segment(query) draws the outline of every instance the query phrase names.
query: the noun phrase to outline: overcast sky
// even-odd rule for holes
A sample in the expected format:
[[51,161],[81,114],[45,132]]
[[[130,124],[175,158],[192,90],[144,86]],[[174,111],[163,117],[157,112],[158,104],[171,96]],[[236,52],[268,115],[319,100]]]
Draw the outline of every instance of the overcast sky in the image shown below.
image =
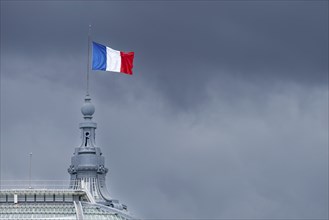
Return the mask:
[[109,72],[91,71],[90,88],[92,100],[96,108],[94,119],[98,124],[96,142],[102,149],[108,169],[107,184],[111,195],[127,205],[136,217],[147,218],[328,218],[328,1],[306,1],[1,1],[1,179],[28,180],[28,154],[33,151],[32,178],[40,180],[69,180],[67,171],[74,148],[80,144],[80,132],[77,124],[83,120],[80,111],[85,94],[87,59],[87,41],[88,25],[92,24],[92,40],[118,50],[135,52],[134,76]]

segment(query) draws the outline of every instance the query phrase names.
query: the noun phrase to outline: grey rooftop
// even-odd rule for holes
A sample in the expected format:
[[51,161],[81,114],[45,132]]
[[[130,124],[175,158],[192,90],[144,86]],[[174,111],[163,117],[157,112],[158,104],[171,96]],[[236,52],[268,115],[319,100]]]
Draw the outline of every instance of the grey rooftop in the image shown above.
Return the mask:
[[81,132],[81,145],[75,148],[68,171],[70,175],[70,181],[0,181],[0,220],[7,219],[100,219],[123,220],[132,219],[128,211],[127,206],[121,203],[117,199],[113,199],[107,189],[106,182],[106,176],[108,169],[105,165],[105,160],[100,147],[96,145],[95,132],[97,125],[92,119],[95,112],[95,108],[89,95],[84,98],[84,103],[81,109],[83,120],[79,125]]

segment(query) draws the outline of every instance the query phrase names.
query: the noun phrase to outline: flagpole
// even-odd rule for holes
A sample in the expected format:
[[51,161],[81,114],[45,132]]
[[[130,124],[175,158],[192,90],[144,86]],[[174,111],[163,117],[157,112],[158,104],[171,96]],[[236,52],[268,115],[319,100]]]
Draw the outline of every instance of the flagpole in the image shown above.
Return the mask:
[[86,92],[88,96],[89,94],[89,80],[90,64],[90,44],[91,38],[90,40],[91,36],[91,25],[89,25],[88,36],[88,55],[87,70],[87,90]]
[[32,188],[31,183],[31,170],[32,156],[32,152],[28,155],[30,155],[29,160],[29,189],[31,189]]

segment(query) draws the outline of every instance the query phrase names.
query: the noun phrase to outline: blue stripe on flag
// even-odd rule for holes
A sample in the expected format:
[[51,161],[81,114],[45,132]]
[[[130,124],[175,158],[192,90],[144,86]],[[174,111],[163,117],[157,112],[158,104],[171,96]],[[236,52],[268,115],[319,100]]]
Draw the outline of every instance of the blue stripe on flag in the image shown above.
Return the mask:
[[93,52],[92,69],[95,70],[106,70],[106,47],[103,45],[93,42]]

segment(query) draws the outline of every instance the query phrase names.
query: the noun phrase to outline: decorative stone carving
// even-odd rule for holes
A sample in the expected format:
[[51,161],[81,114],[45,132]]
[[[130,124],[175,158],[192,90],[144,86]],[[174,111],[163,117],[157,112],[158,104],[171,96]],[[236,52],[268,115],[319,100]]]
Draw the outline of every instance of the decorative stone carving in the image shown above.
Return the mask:
[[108,172],[108,169],[103,166],[105,165],[99,165],[97,171],[97,173],[102,174],[104,174]]
[[72,174],[76,174],[77,172],[74,165],[70,165],[70,167],[68,169],[68,173]]

